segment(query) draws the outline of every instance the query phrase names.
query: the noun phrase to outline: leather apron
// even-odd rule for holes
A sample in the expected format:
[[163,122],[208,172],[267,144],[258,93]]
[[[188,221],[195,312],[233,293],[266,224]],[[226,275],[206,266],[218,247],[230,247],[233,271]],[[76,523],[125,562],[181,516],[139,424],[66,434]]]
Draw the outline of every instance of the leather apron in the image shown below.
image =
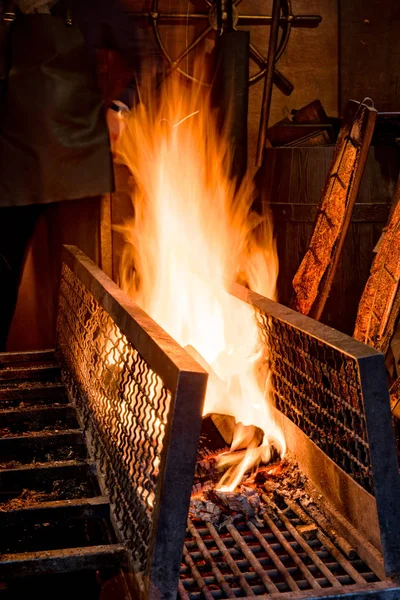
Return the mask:
[[56,202],[100,195],[113,190],[113,168],[103,102],[80,30],[74,25],[68,25],[66,19],[46,14],[18,15],[11,32],[11,69],[9,73],[7,94],[0,111],[0,206],[18,206]]

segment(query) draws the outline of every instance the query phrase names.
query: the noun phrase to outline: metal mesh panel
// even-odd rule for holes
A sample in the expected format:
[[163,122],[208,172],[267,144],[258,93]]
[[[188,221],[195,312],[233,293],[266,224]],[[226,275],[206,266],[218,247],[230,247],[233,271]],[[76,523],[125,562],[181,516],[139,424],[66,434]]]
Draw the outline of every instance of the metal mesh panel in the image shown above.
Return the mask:
[[357,360],[296,327],[260,311],[258,314],[264,341],[269,350],[269,358],[272,375],[274,400],[277,408],[291,420],[340,467],[369,492],[373,493],[373,482],[359,368]]
[[153,505],[157,491],[158,475],[171,396],[160,378],[126,338],[108,314],[65,263],[62,270],[58,324],[58,351],[64,367],[64,376],[70,393],[75,400],[85,427],[90,435],[95,456],[98,461],[115,508],[117,521],[123,537],[130,545],[138,570],[146,570],[153,522]]

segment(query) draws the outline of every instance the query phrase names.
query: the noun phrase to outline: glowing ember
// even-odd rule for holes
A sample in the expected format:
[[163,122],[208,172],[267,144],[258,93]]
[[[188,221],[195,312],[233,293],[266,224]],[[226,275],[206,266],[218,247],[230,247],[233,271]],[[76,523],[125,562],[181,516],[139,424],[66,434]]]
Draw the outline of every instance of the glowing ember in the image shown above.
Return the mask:
[[[119,160],[129,166],[135,181],[134,205],[136,218],[122,230],[127,243],[122,261],[121,285],[165,330],[183,346],[199,354],[198,358],[210,373],[204,413],[221,413],[235,416],[237,422],[262,428],[265,434],[262,447],[250,447],[244,452],[230,452],[218,458],[230,466],[220,483],[224,490],[234,490],[247,470],[271,458],[270,439],[282,456],[286,452],[283,436],[269,414],[267,384],[260,390],[255,374],[260,348],[256,318],[250,307],[227,292],[226,283],[238,280],[270,298],[274,297],[277,272],[277,261],[270,223],[251,211],[255,191],[250,177],[246,177],[238,190],[236,182],[229,179],[230,152],[229,143],[219,134],[208,98],[197,89],[185,87],[180,79],[169,79],[159,95],[157,106],[148,100],[157,96],[148,90],[143,102],[129,118],[127,128],[118,148]],[[241,446],[238,439],[233,439],[232,450]]]

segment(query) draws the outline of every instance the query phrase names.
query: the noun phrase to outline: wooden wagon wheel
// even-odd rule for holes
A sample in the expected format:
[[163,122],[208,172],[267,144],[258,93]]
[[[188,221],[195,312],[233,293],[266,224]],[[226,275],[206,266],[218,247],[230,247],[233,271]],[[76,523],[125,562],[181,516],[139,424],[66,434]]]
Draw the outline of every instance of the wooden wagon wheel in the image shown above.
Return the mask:
[[[260,15],[240,14],[239,9],[242,0],[204,0],[205,8],[204,12],[186,13],[167,13],[159,12],[159,0],[153,0],[152,9],[149,15],[156,40],[171,69],[177,72],[186,79],[199,83],[206,86],[210,86],[209,82],[197,79],[194,75],[185,70],[181,66],[182,61],[208,36],[214,32],[215,36],[227,30],[234,30],[243,25],[256,25],[271,26],[273,16],[267,15]],[[169,24],[200,23],[205,22],[205,28],[181,53],[176,59],[172,58],[161,36],[159,26]],[[275,64],[282,55],[288,43],[292,27],[313,28],[318,26],[321,21],[321,17],[317,15],[293,15],[291,0],[282,0],[281,4],[280,31],[280,37],[277,48]],[[250,43],[249,53],[251,60],[255,62],[259,70],[249,78],[249,86],[255,83],[265,76],[267,66],[267,60],[254,44]],[[294,90],[293,86],[275,67],[274,76],[274,82],[287,96]]]

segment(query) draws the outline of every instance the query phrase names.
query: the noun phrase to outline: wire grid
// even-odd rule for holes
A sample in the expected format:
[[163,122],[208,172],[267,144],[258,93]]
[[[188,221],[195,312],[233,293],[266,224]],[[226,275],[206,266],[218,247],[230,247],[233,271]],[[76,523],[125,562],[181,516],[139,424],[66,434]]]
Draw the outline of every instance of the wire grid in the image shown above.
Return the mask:
[[302,528],[307,522],[286,507],[277,515],[268,510],[264,524],[256,526],[250,521],[246,522],[242,520],[219,530],[210,523],[189,521],[180,578],[179,593],[180,600],[195,600],[258,596],[291,592],[310,591],[310,597],[314,597],[313,590],[351,587],[361,584],[380,582],[380,580],[353,550],[351,561],[317,526],[312,537],[302,533]]
[[268,356],[272,377],[272,390],[276,407],[291,420],[344,471],[369,492],[373,493],[372,473],[360,375],[357,359],[334,348],[310,334],[284,322],[277,318],[258,311],[258,317],[264,342],[268,350]]
[[171,395],[160,378],[149,366],[130,343],[106,312],[65,263],[62,268],[58,320],[57,350],[69,394],[74,399],[84,426],[90,436],[94,454],[105,480],[122,538],[131,548],[137,570],[146,571],[154,515],[153,511],[166,423],[171,399]]

